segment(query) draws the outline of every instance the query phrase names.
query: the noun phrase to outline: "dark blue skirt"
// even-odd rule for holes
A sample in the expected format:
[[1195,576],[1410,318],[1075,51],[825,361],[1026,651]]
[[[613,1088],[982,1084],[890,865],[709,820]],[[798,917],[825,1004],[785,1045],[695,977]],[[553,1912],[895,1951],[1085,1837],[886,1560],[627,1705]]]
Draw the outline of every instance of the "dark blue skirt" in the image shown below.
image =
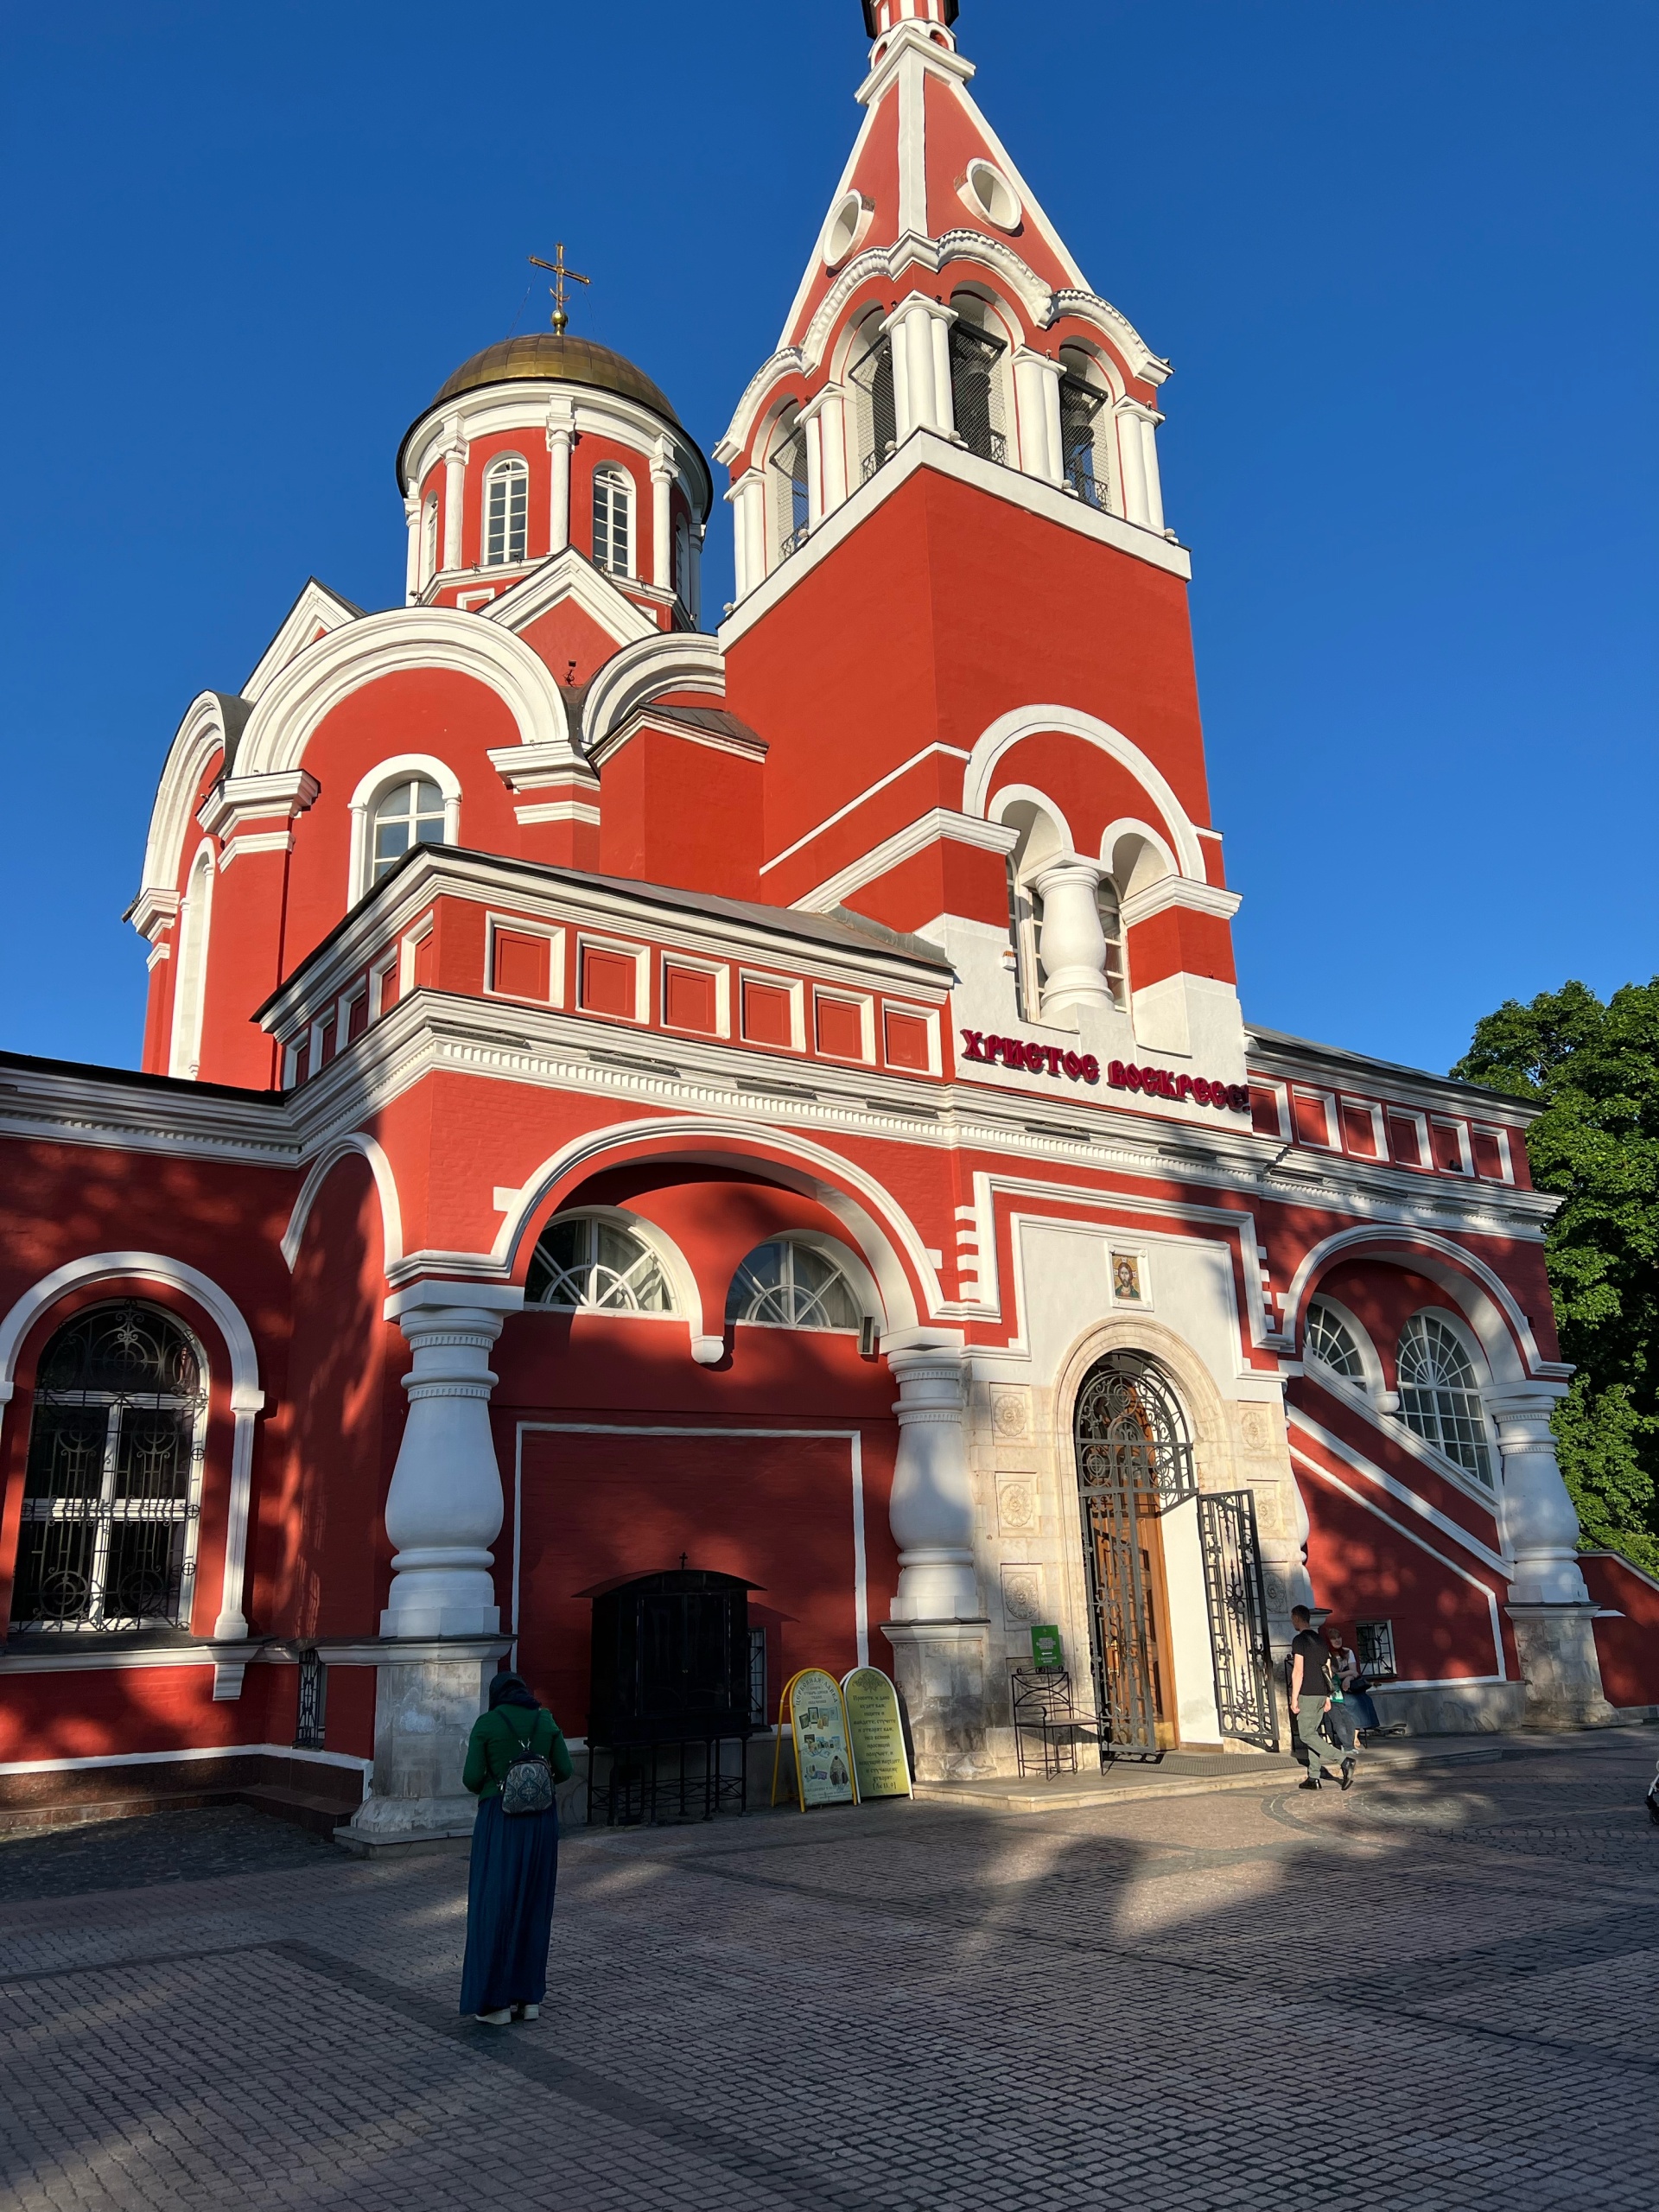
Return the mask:
[[471,1847],[467,1931],[459,2010],[467,2016],[543,2000],[557,1869],[558,1826],[556,1810],[505,1818],[499,1796],[491,1796],[480,1802]]

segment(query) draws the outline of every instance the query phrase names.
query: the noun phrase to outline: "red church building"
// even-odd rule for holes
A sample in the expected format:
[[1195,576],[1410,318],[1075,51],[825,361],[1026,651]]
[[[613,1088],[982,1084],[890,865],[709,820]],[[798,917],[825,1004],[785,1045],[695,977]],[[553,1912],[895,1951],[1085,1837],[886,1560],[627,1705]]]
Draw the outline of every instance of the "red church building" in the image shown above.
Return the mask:
[[486,346],[420,409],[395,455],[409,545],[405,603],[371,613],[309,582],[240,685],[196,697],[167,755],[130,919],[151,947],[143,1072],[0,1055],[0,1820],[240,1789],[330,1801],[369,1840],[464,1827],[459,1751],[489,1675],[509,1651],[581,1745],[594,1586],[689,1560],[750,1583],[757,1710],[800,1665],[884,1667],[901,1688],[921,1775],[938,1782],[1013,1770],[1010,1675],[1053,1624],[1076,1683],[1126,1751],[1282,1743],[1277,1667],[1297,1601],[1332,1609],[1380,1674],[1382,1714],[1421,1731],[1586,1724],[1649,1699],[1659,1590],[1616,1561],[1582,1554],[1548,1424],[1564,1387],[1542,1254],[1554,1201],[1532,1191],[1517,1101],[1254,1027],[1239,1001],[1222,834],[1211,816],[1187,607],[1189,554],[1163,512],[1157,451],[1166,363],[1090,283],[973,99],[949,0],[868,0],[861,124],[779,334],[715,449],[736,542],[736,601],[714,623],[699,584],[715,482],[669,396],[633,364],[563,327]]

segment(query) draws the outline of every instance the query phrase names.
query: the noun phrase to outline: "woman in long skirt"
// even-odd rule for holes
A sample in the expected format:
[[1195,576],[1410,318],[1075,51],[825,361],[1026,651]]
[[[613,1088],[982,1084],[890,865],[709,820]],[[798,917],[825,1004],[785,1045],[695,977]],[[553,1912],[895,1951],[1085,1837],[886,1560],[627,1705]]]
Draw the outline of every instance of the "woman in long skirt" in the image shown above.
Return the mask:
[[493,2026],[537,2017],[543,1999],[557,1868],[558,1822],[556,1808],[504,1815],[501,1792],[510,1765],[527,1751],[546,1759],[555,1783],[569,1778],[573,1762],[558,1725],[516,1674],[499,1674],[490,1686],[489,1709],[474,1725],[462,1774],[466,1788],[480,1798],[471,1849],[467,1932],[459,2010]]

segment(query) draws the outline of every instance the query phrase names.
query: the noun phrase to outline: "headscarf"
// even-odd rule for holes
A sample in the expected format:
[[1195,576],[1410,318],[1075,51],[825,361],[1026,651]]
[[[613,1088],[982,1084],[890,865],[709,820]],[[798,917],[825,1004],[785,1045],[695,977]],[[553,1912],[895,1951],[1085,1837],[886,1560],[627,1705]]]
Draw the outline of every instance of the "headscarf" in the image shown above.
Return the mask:
[[512,1672],[500,1672],[493,1678],[489,1691],[489,1709],[493,1711],[501,1705],[505,1704],[537,1709],[538,1701],[521,1676]]

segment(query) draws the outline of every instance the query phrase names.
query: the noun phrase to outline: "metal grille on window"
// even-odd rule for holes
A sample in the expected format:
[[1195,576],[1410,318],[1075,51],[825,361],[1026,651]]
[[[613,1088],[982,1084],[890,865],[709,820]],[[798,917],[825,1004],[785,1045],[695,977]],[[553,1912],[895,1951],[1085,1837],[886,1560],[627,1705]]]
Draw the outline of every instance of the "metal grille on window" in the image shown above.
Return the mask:
[[526,463],[516,457],[497,463],[490,472],[487,484],[485,566],[521,563],[525,559],[528,480]]
[[757,1728],[769,1726],[767,1666],[766,1631],[764,1626],[751,1624],[748,1630],[749,1645],[749,1696],[751,1725]]
[[1127,1011],[1128,1007],[1123,929],[1116,887],[1109,877],[1102,877],[1096,889],[1096,904],[1105,944],[1104,974],[1115,1003],[1121,1010]]
[[321,1750],[325,1747],[326,1723],[327,1668],[315,1645],[302,1648],[298,1659],[297,1713],[294,1747],[297,1749]]
[[809,499],[806,432],[798,425],[772,454],[770,465],[775,474],[773,493],[778,559],[785,559],[805,543],[809,531]]
[[807,1245],[775,1240],[753,1249],[738,1268],[730,1289],[725,1317],[728,1322],[758,1322],[802,1329],[859,1329],[861,1318],[859,1304],[846,1277],[833,1262]]
[[70,1631],[126,1630],[189,1623],[207,1389],[197,1352],[182,1329],[161,1312],[127,1301],[91,1309],[56,1332],[41,1357],[34,1395],[13,1609],[14,1624],[29,1629]]
[[950,327],[949,340],[953,412],[957,433],[971,453],[993,462],[1006,463],[1007,454],[1000,361],[1006,346],[990,334],[959,320]]
[[1400,1339],[1397,1363],[1401,1415],[1408,1427],[1457,1465],[1490,1488],[1493,1480],[1490,1450],[1476,1373],[1470,1357],[1451,1327],[1433,1315],[1419,1314],[1408,1322]]
[[622,471],[613,467],[600,469],[594,478],[594,558],[596,565],[618,575],[630,574],[631,499],[629,486]]
[[1363,1362],[1357,1338],[1338,1313],[1326,1302],[1316,1300],[1309,1306],[1306,1331],[1306,1350],[1310,1355],[1332,1371],[1350,1380],[1363,1381],[1364,1374]]
[[849,380],[859,396],[857,405],[862,480],[867,480],[896,448],[896,414],[891,337],[880,336],[849,371]]
[[446,820],[444,796],[436,784],[426,779],[410,779],[385,791],[376,804],[373,820],[372,881],[378,882],[403,855],[418,843],[442,843]]
[[1109,504],[1105,471],[1099,465],[1096,445],[1097,419],[1108,397],[1076,376],[1062,376],[1059,390],[1063,478],[1081,499],[1098,510],[1106,511]]
[[526,1300],[531,1304],[559,1308],[615,1312],[667,1313],[672,1310],[670,1294],[658,1258],[642,1239],[621,1225],[585,1217],[556,1219],[538,1241],[526,1278]]
[[1392,1678],[1396,1672],[1392,1624],[1389,1620],[1357,1621],[1355,1626],[1355,1652],[1362,1674],[1371,1679]]
[[1271,1751],[1279,1749],[1277,1711],[1273,1686],[1266,1598],[1253,1493],[1247,1490],[1228,1493],[1200,1492],[1197,1500],[1200,1549],[1204,1567],[1217,1713],[1223,1735]]

